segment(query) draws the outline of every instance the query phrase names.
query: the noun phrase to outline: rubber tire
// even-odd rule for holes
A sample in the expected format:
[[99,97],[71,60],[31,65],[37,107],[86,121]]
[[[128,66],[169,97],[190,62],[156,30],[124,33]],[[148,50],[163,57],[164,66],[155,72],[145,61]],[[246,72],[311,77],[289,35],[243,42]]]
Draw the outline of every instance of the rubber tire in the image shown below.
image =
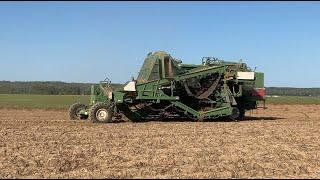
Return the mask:
[[[105,103],[103,103],[99,102],[95,104],[90,108],[90,112],[89,114],[90,120],[94,123],[111,123],[112,121],[112,114],[113,114],[111,110],[109,105]],[[102,121],[97,118],[96,114],[99,109],[106,109],[107,111],[107,117],[103,120]]]
[[87,119],[88,117],[89,116],[82,118],[83,116],[82,117],[77,115],[77,112],[82,109],[87,109],[87,106],[84,104],[80,103],[76,103],[72,105],[71,105],[68,111],[69,112],[69,116],[70,120],[76,120]]
[[232,114],[230,115],[229,116],[230,119],[233,120],[237,120],[240,116],[240,111],[238,107],[232,107],[233,109],[232,110]]

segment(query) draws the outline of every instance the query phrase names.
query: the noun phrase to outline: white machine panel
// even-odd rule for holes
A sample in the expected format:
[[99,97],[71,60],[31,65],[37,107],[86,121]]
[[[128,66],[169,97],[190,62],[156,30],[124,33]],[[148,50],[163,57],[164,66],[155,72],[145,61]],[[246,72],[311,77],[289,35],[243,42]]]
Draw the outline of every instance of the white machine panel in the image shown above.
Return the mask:
[[252,80],[254,80],[254,74],[256,73],[252,72],[237,72],[237,79]]
[[135,85],[135,81],[133,81],[129,82],[125,87],[124,85],[124,91],[136,91]]

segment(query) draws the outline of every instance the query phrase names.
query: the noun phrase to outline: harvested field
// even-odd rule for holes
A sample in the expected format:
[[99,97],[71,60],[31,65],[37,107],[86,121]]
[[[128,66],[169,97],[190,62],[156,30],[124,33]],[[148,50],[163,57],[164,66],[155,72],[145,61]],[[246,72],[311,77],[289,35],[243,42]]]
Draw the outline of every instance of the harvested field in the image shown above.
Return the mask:
[[69,121],[65,110],[34,110],[0,109],[0,178],[7,178],[260,178],[320,178],[320,105],[269,105],[269,109],[256,111],[244,121],[236,122],[156,122],[134,123],[93,124],[86,121]]

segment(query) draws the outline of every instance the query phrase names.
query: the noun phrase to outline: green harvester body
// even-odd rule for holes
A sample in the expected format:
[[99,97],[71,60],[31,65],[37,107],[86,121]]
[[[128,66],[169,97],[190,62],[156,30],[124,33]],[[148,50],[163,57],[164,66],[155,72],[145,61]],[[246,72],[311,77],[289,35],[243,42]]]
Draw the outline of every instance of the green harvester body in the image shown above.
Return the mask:
[[[91,87],[91,99],[89,105],[80,110],[80,115],[103,117],[103,112],[92,108],[96,103],[104,104],[104,109],[109,109],[110,116],[118,119],[125,118],[137,121],[146,119],[185,118],[197,120],[212,119],[227,117],[234,119],[242,118],[247,110],[258,108],[258,101],[264,102],[265,91],[264,84],[264,73],[252,71],[245,63],[224,61],[211,57],[206,57],[202,58],[202,63],[198,65],[190,64],[184,64],[179,60],[174,58],[169,54],[163,51],[158,51],[147,55],[137,78],[127,82],[123,87],[116,89],[112,87],[110,81],[101,81],[99,85]],[[103,118],[99,119],[103,122]]]

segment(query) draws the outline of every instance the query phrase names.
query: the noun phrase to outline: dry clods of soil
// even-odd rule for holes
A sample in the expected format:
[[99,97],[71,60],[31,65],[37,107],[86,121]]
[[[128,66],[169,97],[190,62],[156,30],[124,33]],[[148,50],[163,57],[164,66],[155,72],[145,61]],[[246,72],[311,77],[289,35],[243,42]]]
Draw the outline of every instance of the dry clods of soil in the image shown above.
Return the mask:
[[32,110],[0,109],[0,178],[320,178],[320,105],[270,105],[269,109],[254,111],[253,115],[247,112],[248,117],[245,121],[233,122],[160,122],[95,124],[85,121],[69,121],[66,111],[46,110]]

